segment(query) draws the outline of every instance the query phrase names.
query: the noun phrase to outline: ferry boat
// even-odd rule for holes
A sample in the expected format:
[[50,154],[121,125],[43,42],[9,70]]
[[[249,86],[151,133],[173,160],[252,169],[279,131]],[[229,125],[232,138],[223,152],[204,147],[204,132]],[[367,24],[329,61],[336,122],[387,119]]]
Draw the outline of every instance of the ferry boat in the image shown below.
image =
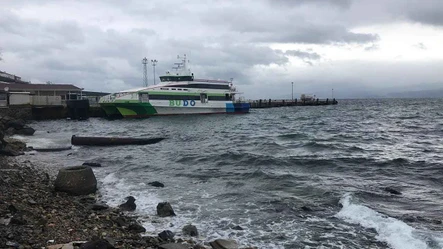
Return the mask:
[[250,108],[250,104],[239,99],[235,96],[242,93],[237,92],[236,88],[231,81],[201,79],[195,79],[193,74],[187,66],[186,54],[180,63],[176,63],[175,73],[168,72],[164,75],[160,76],[160,84],[136,89],[127,90],[104,96],[99,100],[99,104],[109,117],[121,115],[126,118],[137,118],[161,115],[205,114],[239,114],[248,113]]

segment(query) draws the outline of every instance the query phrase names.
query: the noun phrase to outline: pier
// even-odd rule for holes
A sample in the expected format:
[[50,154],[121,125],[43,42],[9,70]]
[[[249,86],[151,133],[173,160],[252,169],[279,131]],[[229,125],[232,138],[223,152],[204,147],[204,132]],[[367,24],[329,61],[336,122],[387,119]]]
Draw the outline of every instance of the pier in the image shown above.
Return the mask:
[[274,100],[270,99],[264,99],[248,101],[250,104],[250,108],[271,108],[275,107],[292,106],[313,106],[330,105],[334,105],[338,104],[338,102],[335,98],[331,99],[320,99],[316,98],[318,99],[304,99],[300,100],[294,99],[278,99]]

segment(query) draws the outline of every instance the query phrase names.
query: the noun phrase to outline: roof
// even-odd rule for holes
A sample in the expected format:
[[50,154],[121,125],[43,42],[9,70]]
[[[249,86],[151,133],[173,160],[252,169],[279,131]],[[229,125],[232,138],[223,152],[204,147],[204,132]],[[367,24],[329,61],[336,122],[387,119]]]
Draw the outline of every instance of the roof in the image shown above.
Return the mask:
[[31,90],[36,91],[40,90],[45,91],[81,91],[81,88],[75,86],[71,84],[16,84],[12,83],[0,82],[0,88],[2,91],[5,87],[9,87],[9,91],[29,91]]

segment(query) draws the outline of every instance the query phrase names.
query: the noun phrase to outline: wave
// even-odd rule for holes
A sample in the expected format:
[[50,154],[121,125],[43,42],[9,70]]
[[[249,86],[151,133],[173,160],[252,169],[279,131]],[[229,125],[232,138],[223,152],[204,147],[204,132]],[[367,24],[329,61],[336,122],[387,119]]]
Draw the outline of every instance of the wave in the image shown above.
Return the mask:
[[370,208],[360,204],[354,203],[352,199],[352,195],[348,193],[344,195],[340,202],[342,204],[342,208],[335,216],[349,223],[356,224],[369,229],[374,229],[378,234],[376,238],[381,241],[386,243],[391,247],[395,249],[439,249],[443,248],[443,235],[433,234],[430,232],[424,231],[420,231],[408,225],[402,221],[382,214]]
[[277,136],[278,138],[283,139],[291,139],[289,140],[296,139],[304,139],[308,138],[308,135],[301,133],[287,133],[289,134],[284,134]]

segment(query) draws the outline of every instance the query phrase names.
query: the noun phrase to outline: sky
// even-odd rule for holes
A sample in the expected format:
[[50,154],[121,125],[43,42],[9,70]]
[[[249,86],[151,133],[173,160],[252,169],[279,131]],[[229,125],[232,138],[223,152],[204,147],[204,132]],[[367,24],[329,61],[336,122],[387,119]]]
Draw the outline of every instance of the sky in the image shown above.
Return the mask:
[[[303,94],[314,94],[321,98],[358,98],[382,96],[390,92],[443,89],[443,0],[194,0],[76,0],[0,0],[0,49],[1,53],[0,70],[15,74],[33,83],[47,82],[72,84],[91,91],[113,92],[143,86],[143,73],[142,58],[157,59],[156,78],[171,69],[178,55],[187,55],[190,67],[196,78],[232,80],[247,99],[275,98],[296,98]],[[153,84],[153,66],[148,65],[148,84]]]

